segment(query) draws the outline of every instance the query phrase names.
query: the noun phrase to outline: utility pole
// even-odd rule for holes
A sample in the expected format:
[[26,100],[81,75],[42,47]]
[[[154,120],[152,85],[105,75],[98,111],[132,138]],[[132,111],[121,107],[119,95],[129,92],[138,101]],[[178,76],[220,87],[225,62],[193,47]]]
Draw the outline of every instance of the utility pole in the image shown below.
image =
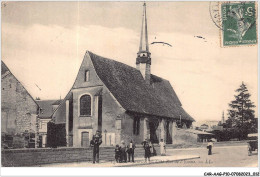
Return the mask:
[[38,140],[38,116],[36,116],[36,121],[35,126],[36,124],[35,135],[35,148],[38,148],[37,142]]
[[38,110],[38,114],[36,116],[36,121],[35,125],[36,123],[35,136],[35,148],[38,148],[38,141],[39,137],[38,139],[39,135],[39,120],[38,122],[40,111],[40,107]]
[[181,118],[181,114],[180,117],[180,125],[182,128]]
[[222,119],[222,124],[225,123],[224,115],[224,111],[223,110]]

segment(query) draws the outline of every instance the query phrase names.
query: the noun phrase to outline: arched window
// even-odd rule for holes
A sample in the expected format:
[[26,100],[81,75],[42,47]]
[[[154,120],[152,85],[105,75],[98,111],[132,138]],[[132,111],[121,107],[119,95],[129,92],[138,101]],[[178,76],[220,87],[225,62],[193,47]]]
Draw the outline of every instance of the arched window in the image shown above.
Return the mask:
[[81,95],[80,102],[80,116],[91,116],[91,96],[89,95],[83,95],[82,97]]

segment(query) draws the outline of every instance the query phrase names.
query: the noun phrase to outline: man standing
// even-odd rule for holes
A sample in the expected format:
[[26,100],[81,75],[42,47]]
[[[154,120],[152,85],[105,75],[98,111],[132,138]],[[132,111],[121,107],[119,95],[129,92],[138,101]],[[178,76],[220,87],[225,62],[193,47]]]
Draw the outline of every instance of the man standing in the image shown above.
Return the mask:
[[212,151],[213,145],[212,140],[209,140],[207,147],[208,151],[208,155],[212,155]]
[[101,131],[96,131],[96,133],[97,134],[93,135],[93,137],[90,143],[90,146],[93,147],[93,163],[97,162],[98,164],[99,162],[99,147],[102,143],[102,136],[100,132]]
[[151,146],[149,144],[147,139],[143,142],[142,143],[143,147],[145,151],[145,162],[147,162],[147,158],[150,163],[150,160],[151,154],[150,150]]
[[130,160],[132,156],[132,163],[133,161],[134,163],[134,152],[135,146],[132,141],[132,139],[127,147],[128,157],[128,162],[130,162],[131,160]]

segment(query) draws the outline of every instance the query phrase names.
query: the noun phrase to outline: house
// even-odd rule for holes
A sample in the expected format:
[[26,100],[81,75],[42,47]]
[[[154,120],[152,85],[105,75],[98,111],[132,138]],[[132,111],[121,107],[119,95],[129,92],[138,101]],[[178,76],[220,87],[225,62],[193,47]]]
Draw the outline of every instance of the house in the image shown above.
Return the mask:
[[146,139],[150,139],[154,143],[158,143],[161,138],[168,144],[174,143],[174,137],[177,129],[176,122],[181,118],[182,124],[189,128],[194,120],[182,107],[182,105],[169,81],[155,75],[151,74],[151,67],[152,59],[149,51],[146,12],[146,7],[144,3],[142,31],[140,41],[140,45],[136,60],[136,68],[127,65],[114,60],[99,56],[89,51],[86,52],[74,83],[71,89],[52,115],[53,122],[56,124],[64,124],[66,128],[64,135],[66,138],[67,146],[80,147],[88,146],[93,134],[98,130],[102,132],[103,146],[115,145],[118,144],[123,140],[127,143],[131,140],[138,144]]
[[39,147],[47,147],[47,125],[50,120],[51,122],[51,117],[54,111],[55,110],[56,110],[58,106],[61,102],[61,100],[36,100],[36,101],[40,108],[40,111],[38,116],[38,120],[39,128],[38,126],[39,138]]
[[11,72],[2,60],[1,65],[1,126],[2,142],[7,141],[8,146],[15,148],[24,147],[28,146],[28,134],[34,134],[35,136],[36,130],[36,121],[39,107],[38,105],[30,94],[14,75]]
[[195,136],[197,140],[197,142],[207,142],[214,137],[214,134],[208,132],[191,129],[189,129],[185,131],[189,132],[192,136],[192,133],[194,137]]

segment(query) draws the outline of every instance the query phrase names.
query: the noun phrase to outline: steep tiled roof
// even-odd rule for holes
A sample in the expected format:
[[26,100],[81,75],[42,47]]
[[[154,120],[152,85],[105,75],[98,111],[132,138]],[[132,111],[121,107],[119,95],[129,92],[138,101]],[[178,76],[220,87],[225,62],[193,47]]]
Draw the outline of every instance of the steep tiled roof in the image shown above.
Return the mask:
[[183,109],[179,100],[170,83],[166,80],[154,75],[151,76],[151,85],[147,85],[144,80],[139,70],[127,65],[110,59],[104,58],[95,54],[88,52],[92,61],[98,76],[122,106],[127,111],[158,116],[178,119],[181,114],[182,119],[195,121],[184,109]]
[[8,68],[3,61],[1,63],[1,75],[5,74],[5,73],[10,70]]
[[60,101],[58,100],[36,100],[36,101],[41,109],[41,113],[40,111],[39,116],[41,118],[50,118],[54,111],[53,108],[52,104],[53,105],[56,101]]
[[58,105],[62,102],[61,98],[60,100],[56,100],[52,105]]
[[7,75],[11,74],[20,85],[21,83],[21,85],[24,89],[26,92],[31,98],[37,106],[39,106],[37,102],[35,100],[23,85],[12,73],[10,70],[2,60],[1,63],[1,79],[4,79]]

